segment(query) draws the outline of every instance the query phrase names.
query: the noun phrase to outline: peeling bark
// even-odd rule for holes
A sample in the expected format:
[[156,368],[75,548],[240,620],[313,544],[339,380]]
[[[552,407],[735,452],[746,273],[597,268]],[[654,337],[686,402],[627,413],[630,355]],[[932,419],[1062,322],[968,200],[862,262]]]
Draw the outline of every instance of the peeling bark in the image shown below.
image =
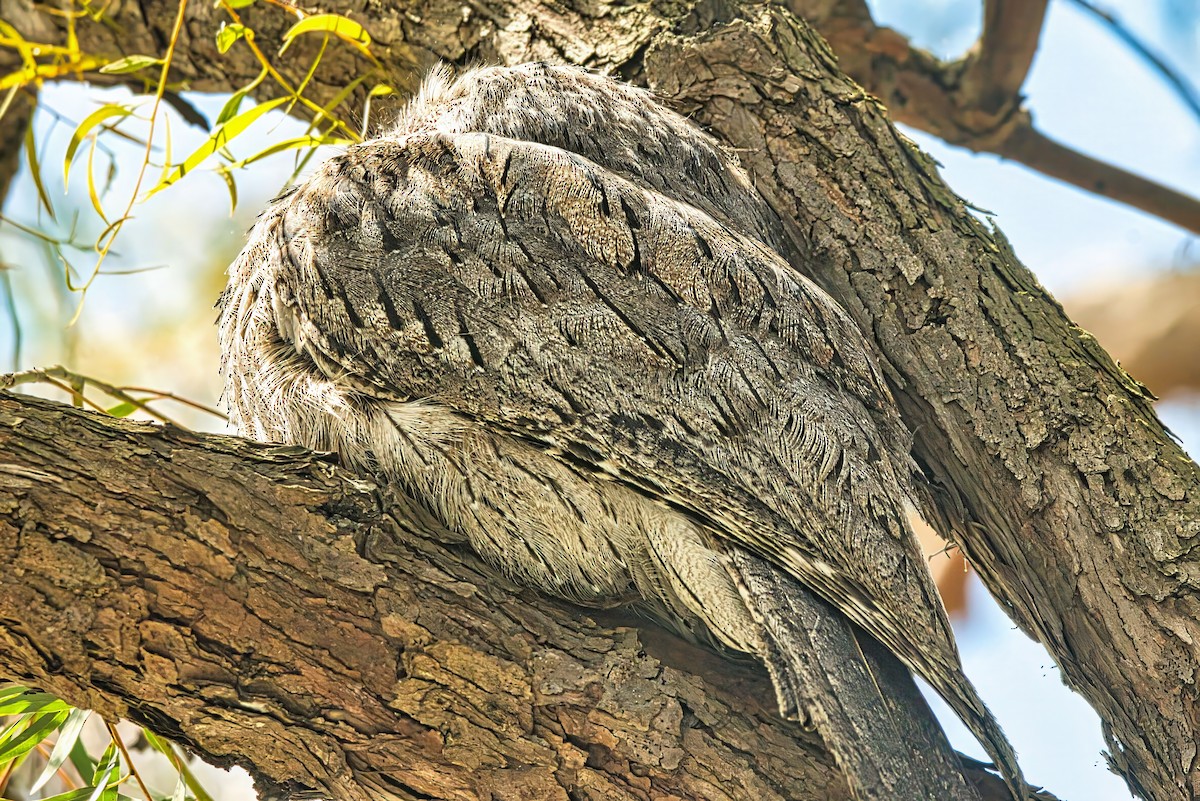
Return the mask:
[[[354,13],[407,63],[426,64],[437,58],[511,63],[542,58],[585,63],[647,84],[730,142],[794,230],[793,264],[810,272],[851,313],[880,350],[931,483],[925,512],[958,542],[1017,622],[1049,647],[1070,684],[1091,700],[1103,719],[1114,764],[1137,793],[1157,801],[1200,796],[1200,701],[1196,687],[1200,568],[1192,549],[1200,532],[1200,476],[1155,418],[1148,394],[1071,321],[1014,257],[1002,236],[987,230],[941,182],[930,162],[894,132],[879,104],[840,74],[826,45],[784,10],[723,3],[585,4],[542,7],[532,3],[459,4],[428,0],[397,9],[381,4],[358,5]],[[314,716],[293,729],[274,725],[272,738],[298,746],[270,752],[289,767],[265,776],[306,775],[330,753],[324,731],[332,709],[358,709],[349,678],[329,702],[300,707]],[[208,3],[194,3],[179,71],[198,89],[228,89],[240,82],[245,64],[210,53],[214,20]],[[285,703],[304,684],[306,662],[284,653],[262,663],[246,646],[235,655],[287,689],[268,683],[266,719],[286,722],[300,713]],[[118,44],[89,28],[79,33],[85,48],[107,41],[145,52],[161,41],[166,20],[124,4],[116,11],[126,32]],[[193,700],[185,734],[195,740],[216,717],[242,720],[237,695]],[[118,649],[140,632],[139,599],[125,612],[109,611],[105,639],[89,647]],[[32,531],[48,526],[85,533],[88,512],[49,507]],[[348,654],[378,653],[377,627],[347,654],[349,676],[360,682],[374,674]],[[32,665],[34,628],[10,628],[18,652]],[[219,615],[215,601],[205,613],[221,621],[223,631],[259,632],[259,625]],[[256,4],[254,24],[267,44],[273,6]],[[131,699],[129,671],[118,671],[92,686],[117,687]],[[19,0],[16,23],[47,25],[29,3]],[[446,702],[466,715],[445,729],[472,731],[469,702]],[[738,788],[737,797],[770,796],[766,781]],[[650,670],[631,644],[623,671]],[[375,745],[362,740],[354,754],[387,751],[394,737]],[[233,683],[242,693],[257,687],[253,670]],[[83,582],[96,568],[87,566],[57,580]],[[337,86],[336,76],[317,75],[317,92]],[[216,755],[237,750],[224,740],[204,746]],[[48,689],[70,689],[43,669]],[[110,594],[115,586],[101,583],[80,592]],[[295,561],[286,578],[305,587]],[[293,619],[313,629],[311,609]],[[385,702],[361,713],[369,725]],[[327,724],[350,738],[354,725]],[[187,503],[176,501],[170,517],[183,515]],[[438,735],[453,746],[468,735]],[[718,791],[692,784],[698,798]],[[770,715],[754,711],[746,721],[766,721]],[[591,670],[610,670],[599,656]]]

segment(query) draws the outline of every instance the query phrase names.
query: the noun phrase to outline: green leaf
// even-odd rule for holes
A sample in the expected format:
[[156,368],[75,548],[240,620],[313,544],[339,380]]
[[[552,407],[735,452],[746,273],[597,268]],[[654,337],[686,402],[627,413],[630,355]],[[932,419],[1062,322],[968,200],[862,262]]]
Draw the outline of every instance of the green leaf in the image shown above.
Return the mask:
[[67,759],[78,740],[82,728],[91,714],[89,710],[79,709],[72,709],[60,730],[58,738],[42,773],[29,788],[28,792],[32,794],[38,790],[55,775]]
[[340,14],[328,13],[310,16],[293,25],[284,35],[280,54],[287,50],[296,37],[305,33],[323,33],[336,36],[365,51],[371,44],[371,37],[361,25]]
[[67,148],[64,163],[64,190],[69,178],[69,170],[74,157],[81,143],[91,130],[104,121],[113,117],[126,117],[132,114],[131,110],[126,107],[116,104],[107,104],[88,115],[77,127],[73,133]]
[[225,0],[231,8],[235,9],[244,8],[252,5],[257,0]]
[[188,766],[179,756],[169,742],[156,735],[148,729],[143,727],[142,732],[150,746],[155,750],[165,755],[178,772],[197,801],[215,801],[212,797],[197,779]]
[[87,801],[95,789],[89,785],[43,799],[43,801]]
[[29,691],[23,686],[15,684],[0,688],[0,705],[8,701]]
[[160,181],[145,197],[150,197],[178,180],[201,164],[206,159],[242,132],[265,113],[289,101],[291,98],[284,97],[259,104],[235,116],[215,129],[204,143],[199,147],[182,163],[176,166],[167,177]]
[[160,66],[164,63],[163,59],[145,55],[131,55],[109,63],[99,69],[99,72],[106,74],[128,74],[137,72],[148,67]]
[[105,795],[114,773],[118,772],[120,761],[115,741],[110,743],[102,755],[94,775],[94,783],[85,801],[96,801]]
[[96,764],[96,760],[88,753],[86,748],[81,740],[77,740],[70,752],[69,759],[84,783],[90,786],[92,782]]
[[242,100],[268,76],[268,71],[264,68],[252,82],[233,93],[223,106],[213,126],[218,126],[233,118],[238,112]]
[[248,93],[248,89],[242,89],[232,94],[223,106],[214,124],[218,126],[233,118],[238,112],[241,102]]
[[124,402],[108,409],[107,413],[111,416],[119,418],[123,418],[128,416],[136,411],[138,407],[132,403]]
[[9,722],[0,732],[0,747],[2,747],[8,742],[19,735],[26,730],[35,717],[30,715],[22,715]]
[[24,688],[18,688],[21,692],[15,695],[4,697],[0,702],[0,716],[34,713],[69,712],[71,707],[52,694],[40,692],[29,691]]
[[64,711],[38,715],[25,731],[7,738],[0,746],[0,765],[10,762],[22,756],[42,742],[56,729],[63,724],[69,713]]
[[35,186],[40,203],[46,210],[52,220],[56,220],[54,211],[43,183],[42,171],[38,160],[33,125],[27,125],[24,143],[31,176]]
[[253,30],[244,25],[239,23],[232,23],[234,24],[223,25],[216,35],[216,43],[219,53],[225,54],[236,41],[244,37],[253,37]]
[[162,156],[163,160],[161,169],[159,172],[159,180],[164,180],[169,171],[173,156],[173,144],[171,122],[171,114],[163,115],[165,140],[163,153]]

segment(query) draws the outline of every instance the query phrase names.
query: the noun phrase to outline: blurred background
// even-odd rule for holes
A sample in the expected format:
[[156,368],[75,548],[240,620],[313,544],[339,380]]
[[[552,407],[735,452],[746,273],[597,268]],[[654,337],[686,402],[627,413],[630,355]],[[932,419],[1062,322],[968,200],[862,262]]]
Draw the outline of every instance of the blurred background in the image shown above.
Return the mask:
[[[0,372],[60,364],[117,385],[154,387],[215,407],[220,389],[213,306],[224,285],[224,269],[237,253],[254,216],[294,173],[295,158],[287,153],[259,162],[238,177],[239,200],[233,214],[226,185],[214,172],[198,171],[135,209],[85,299],[66,287],[67,264],[86,276],[95,258],[91,248],[104,225],[91,208],[82,156],[76,157],[68,189],[63,186],[61,161],[76,124],[103,103],[130,96],[126,90],[94,90],[78,83],[47,84],[34,127],[45,191],[56,212],[53,220],[38,206],[38,189],[24,164],[4,204],[0,232]],[[948,184],[1001,228],[1021,258],[1076,319],[1161,398],[1159,414],[1195,457],[1200,448],[1200,242],[1178,227],[1038,175],[1019,165],[949,147],[933,137],[909,129],[906,133],[939,162]],[[1037,57],[1024,90],[1039,129],[1081,151],[1193,195],[1200,193],[1200,120],[1165,79],[1094,14],[1071,0],[1052,0]],[[957,626],[966,669],[1012,739],[1027,775],[1063,798],[1114,801],[1131,797],[1123,782],[1107,771],[1098,719],[1086,704],[1062,685],[1053,659],[1010,624],[959,560],[941,554],[932,561]],[[1194,0],[1106,0],[1103,7],[1193,86],[1200,77],[1200,5]],[[942,58],[959,57],[980,35],[982,4],[976,0],[875,0],[869,3],[877,23],[892,27]],[[96,175],[115,167],[109,192],[117,199],[130,195],[143,146],[106,135],[97,153]],[[303,131],[302,123],[272,112],[230,148],[241,158]],[[185,406],[161,405],[174,420],[194,428],[221,431],[220,419]],[[206,133],[176,117],[171,125],[175,158],[201,144]],[[982,759],[982,751],[946,709],[938,710],[957,748]],[[227,98],[188,94],[185,99],[212,121]],[[222,798],[253,797],[245,776],[228,779]]]

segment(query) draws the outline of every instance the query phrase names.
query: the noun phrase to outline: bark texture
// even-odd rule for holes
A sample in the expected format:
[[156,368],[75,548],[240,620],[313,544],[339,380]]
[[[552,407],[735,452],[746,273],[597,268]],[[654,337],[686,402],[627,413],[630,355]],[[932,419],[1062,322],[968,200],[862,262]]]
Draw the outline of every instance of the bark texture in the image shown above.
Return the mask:
[[895,133],[876,104],[851,83],[833,76],[833,63],[808,31],[775,13],[688,40],[662,37],[646,57],[646,74],[676,77],[669,83],[650,82],[742,149],[742,158],[797,226],[798,258],[870,333],[891,365],[916,454],[932,480],[931,508],[1018,623],[1049,647],[1069,680],[1101,713],[1113,763],[1139,794],[1156,799],[1196,797],[1200,790],[1197,752],[1196,637],[1199,633],[1194,542],[1200,532],[1197,471],[1155,418],[1149,393],[1111,361],[1088,333],[1076,327],[1017,260],[999,232],[989,232],[937,178],[928,160]]
[[[841,74],[824,42],[783,10],[726,3],[467,4],[428,0],[398,9],[382,4],[349,4],[380,40],[412,62],[477,59],[506,63],[545,58],[583,63],[647,84],[729,141],[794,228],[792,262],[808,271],[846,308],[880,349],[931,483],[926,512],[963,547],[991,589],[1023,628],[1047,644],[1070,682],[1102,715],[1114,765],[1139,795],[1159,801],[1200,796],[1200,703],[1196,684],[1200,570],[1193,548],[1200,533],[1200,475],[1154,417],[1150,396],[1069,319],[1015,258],[1002,236],[988,230],[938,178],[930,162],[894,132],[879,104]],[[208,3],[191,7],[180,71],[197,89],[227,89],[239,82],[237,59],[215,59],[210,43],[215,24]],[[133,3],[113,10],[139,50],[162,42],[166,12],[147,2],[144,16]],[[7,0],[3,15],[18,25],[49,25],[25,0]],[[79,32],[85,47],[114,43],[90,27]],[[253,24],[265,32],[275,7],[259,3]]]
[[[778,719],[768,681],[758,668],[716,658],[654,628],[602,625],[570,608],[499,581],[467,551],[414,532],[404,499],[384,495],[370,483],[307,451],[116,420],[45,401],[0,394],[0,563],[0,660],[6,675],[58,694],[76,704],[143,723],[223,764],[242,763],[267,787],[316,788],[337,799],[847,799],[849,790],[816,736]],[[973,768],[984,798],[1006,798],[1001,781]]]

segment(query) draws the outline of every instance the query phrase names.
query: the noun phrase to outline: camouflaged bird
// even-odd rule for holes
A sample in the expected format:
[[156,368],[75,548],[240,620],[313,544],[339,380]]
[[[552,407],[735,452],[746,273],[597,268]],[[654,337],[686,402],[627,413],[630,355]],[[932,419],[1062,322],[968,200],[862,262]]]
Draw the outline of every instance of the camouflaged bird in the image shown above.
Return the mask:
[[[871,787],[871,759],[859,744],[889,722],[871,710],[839,709],[830,675],[858,656],[817,664],[813,643],[824,621],[853,621],[936,689],[982,742],[1019,798],[1023,785],[1012,748],[962,672],[950,627],[904,513],[912,464],[905,430],[867,342],[843,309],[779,256],[793,250],[778,218],[730,154],[693,124],[658,104],[649,93],[576,68],[533,64],[432,75],[388,134],[348,149],[270,204],[232,267],[219,322],[227,400],[235,427],[246,436],[334,451],[352,466],[382,474],[490,562],[523,584],[586,605],[637,603],[686,633],[762,659],[771,673],[782,715],[813,720],[863,796],[905,798],[902,788]],[[853,681],[879,688],[868,666]],[[844,650],[856,650],[851,626]]]

